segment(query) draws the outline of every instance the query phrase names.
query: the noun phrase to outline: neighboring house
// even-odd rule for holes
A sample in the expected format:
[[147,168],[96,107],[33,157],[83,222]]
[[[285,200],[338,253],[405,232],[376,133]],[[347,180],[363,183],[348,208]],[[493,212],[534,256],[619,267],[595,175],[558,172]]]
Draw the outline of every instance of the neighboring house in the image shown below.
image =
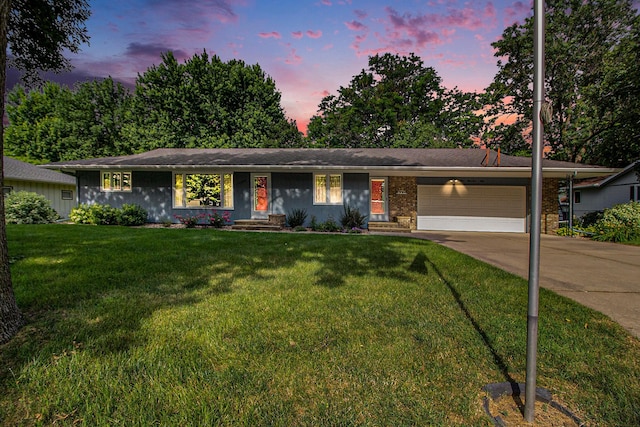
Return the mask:
[[62,218],[68,218],[71,209],[77,205],[76,198],[76,181],[75,177],[62,173],[46,169],[5,156],[3,157],[4,163],[4,182],[3,193],[6,194],[12,191],[24,191],[33,192],[44,196],[51,202],[51,206],[55,209]]
[[[60,162],[45,166],[76,174],[78,182],[78,199],[80,203],[108,204],[117,207],[125,203],[139,204],[147,210],[149,222],[175,221],[174,215],[191,215],[208,210],[228,211],[233,221],[266,218],[271,214],[286,214],[295,209],[302,209],[321,222],[331,217],[339,221],[345,205],[356,208],[368,218],[369,223],[398,221],[416,230],[460,230],[526,232],[529,228],[531,159],[504,155],[479,149],[158,149],[138,155]],[[613,169],[563,162],[543,160],[543,233],[558,228],[558,181],[568,176],[589,177],[613,173]]]
[[590,179],[574,184],[573,189],[573,208],[574,216],[580,217],[587,213],[595,211],[600,211],[618,204],[626,203],[630,201],[640,201],[640,177],[637,175],[640,167],[640,159],[617,173],[608,176]]

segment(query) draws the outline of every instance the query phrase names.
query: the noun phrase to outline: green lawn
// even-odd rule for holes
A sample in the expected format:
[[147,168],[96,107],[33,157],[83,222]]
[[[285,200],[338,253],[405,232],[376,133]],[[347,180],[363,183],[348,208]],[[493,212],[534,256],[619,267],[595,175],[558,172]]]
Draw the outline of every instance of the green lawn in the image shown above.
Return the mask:
[[[3,425],[197,425],[394,425],[490,425],[481,408],[482,386],[491,382],[524,381],[527,304],[527,281],[430,242],[386,236],[232,232],[209,229],[159,229],[58,225],[32,226],[9,226],[8,235],[15,293],[28,322],[15,339],[0,348],[0,420]],[[592,426],[640,425],[640,344],[622,329],[602,315],[541,289],[538,383]]]

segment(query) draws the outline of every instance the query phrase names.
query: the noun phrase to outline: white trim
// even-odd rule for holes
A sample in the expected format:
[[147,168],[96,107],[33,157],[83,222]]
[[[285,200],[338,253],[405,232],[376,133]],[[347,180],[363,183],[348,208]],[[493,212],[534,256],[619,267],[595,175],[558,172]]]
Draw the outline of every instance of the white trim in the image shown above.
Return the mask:
[[[371,221],[389,221],[389,185],[387,177],[375,176],[369,176],[369,210],[370,212],[369,217]],[[373,180],[384,180],[383,188],[384,190],[383,195],[384,213],[380,214],[372,214],[373,191],[372,184]]]
[[[344,180],[343,173],[336,171],[327,171],[322,173],[313,173],[313,205],[323,206],[321,205],[330,206],[338,206],[344,204]],[[331,202],[331,190],[330,186],[331,180],[331,176],[340,176],[340,200],[335,202]],[[317,193],[316,182],[316,177],[323,176],[326,178],[325,186],[325,201],[319,201],[316,197]]]
[[[172,176],[171,188],[172,208],[175,209],[203,209],[226,210],[234,210],[235,199],[234,198],[234,191],[235,181],[233,172],[225,171],[206,171],[202,170],[194,171],[178,170],[180,171],[173,171]],[[186,193],[187,189],[185,183],[187,175],[220,175],[220,194],[221,202],[220,206],[202,205],[204,206],[187,206],[186,201]],[[175,185],[176,179],[176,175],[183,175],[183,184],[182,193],[183,205],[180,206],[176,205],[176,190]],[[224,175],[231,175],[231,205],[226,207],[224,204],[225,194],[224,185]]]
[[[271,213],[272,198],[271,196],[272,192],[271,173],[251,173],[250,177],[251,193],[251,219],[267,219],[269,214]],[[259,211],[255,209],[255,177],[267,177],[267,209],[264,211]]]
[[[133,184],[133,174],[131,170],[118,170],[104,169],[99,171],[100,187],[100,192],[132,192]],[[113,188],[114,181],[113,176],[115,174],[120,174],[120,188]],[[122,188],[125,174],[129,174],[129,189],[124,189]],[[104,175],[109,173],[109,181],[110,183],[108,188],[104,186]]]

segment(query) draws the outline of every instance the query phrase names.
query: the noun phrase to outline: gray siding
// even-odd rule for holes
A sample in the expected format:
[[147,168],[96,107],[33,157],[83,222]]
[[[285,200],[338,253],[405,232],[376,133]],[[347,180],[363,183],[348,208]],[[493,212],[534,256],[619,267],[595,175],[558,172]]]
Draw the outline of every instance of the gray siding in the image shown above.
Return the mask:
[[576,188],[573,192],[580,192],[580,203],[574,203],[574,215],[580,217],[587,213],[595,211],[600,211],[618,204],[626,203],[630,201],[630,187],[633,185],[640,185],[639,180],[635,172],[632,170],[601,187],[596,187]]
[[[131,192],[100,192],[100,171],[78,171],[78,199],[81,204],[107,204],[114,207],[120,207],[124,204],[138,204],[148,211],[148,222],[176,221],[174,215],[186,215],[203,213],[203,209],[174,209],[172,205],[172,172],[132,172],[132,181],[133,187]],[[339,222],[343,211],[343,205],[313,205],[313,173],[271,173],[271,188],[270,213],[279,214],[288,214],[294,209],[306,209],[310,221],[312,214],[319,221],[325,221],[331,217]],[[343,178],[343,190],[344,202],[364,214],[369,216],[369,177],[367,173],[353,174],[344,173]],[[236,172],[234,176],[234,209],[219,209],[231,212],[231,219],[249,219],[251,215],[251,175],[247,172]]]
[[134,204],[142,206],[148,213],[148,221],[153,222],[161,222],[167,220],[173,220],[172,195],[172,172],[132,172],[132,182],[133,186],[131,192],[100,192],[100,171],[78,171],[78,194],[80,203],[89,204],[104,204],[118,208],[125,204]]
[[[50,201],[52,206],[62,218],[68,218],[71,210],[77,205],[76,198],[76,189],[75,185],[60,184],[54,183],[36,182],[5,179],[4,183],[5,187],[12,187],[12,191],[24,191],[36,193],[44,196]],[[62,190],[71,191],[72,197],[70,200],[66,199],[62,199]]]

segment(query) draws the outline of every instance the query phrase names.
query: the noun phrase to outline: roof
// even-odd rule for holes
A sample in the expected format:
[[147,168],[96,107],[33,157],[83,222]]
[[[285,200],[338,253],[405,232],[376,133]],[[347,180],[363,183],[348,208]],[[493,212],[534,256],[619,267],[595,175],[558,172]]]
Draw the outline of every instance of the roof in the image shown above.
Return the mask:
[[[64,170],[92,170],[106,168],[139,170],[214,169],[288,171],[301,170],[329,170],[378,172],[393,175],[443,176],[453,174],[457,176],[472,176],[480,174],[487,176],[531,176],[531,158],[511,156],[490,152],[489,161],[485,167],[487,150],[476,149],[292,149],[260,148],[256,149],[159,149],[135,155],[57,162],[44,166]],[[612,174],[616,169],[544,159],[542,164],[545,176],[565,177],[570,174],[583,177]]]
[[616,173],[608,175],[607,176],[588,179],[574,185],[574,189],[585,188],[592,188],[603,187],[623,176],[635,169],[636,167],[640,167],[640,159],[635,161],[623,169]]
[[75,177],[62,173],[42,168],[35,165],[4,156],[3,158],[4,166],[4,178],[11,180],[37,182],[61,184],[75,185],[76,181]]

